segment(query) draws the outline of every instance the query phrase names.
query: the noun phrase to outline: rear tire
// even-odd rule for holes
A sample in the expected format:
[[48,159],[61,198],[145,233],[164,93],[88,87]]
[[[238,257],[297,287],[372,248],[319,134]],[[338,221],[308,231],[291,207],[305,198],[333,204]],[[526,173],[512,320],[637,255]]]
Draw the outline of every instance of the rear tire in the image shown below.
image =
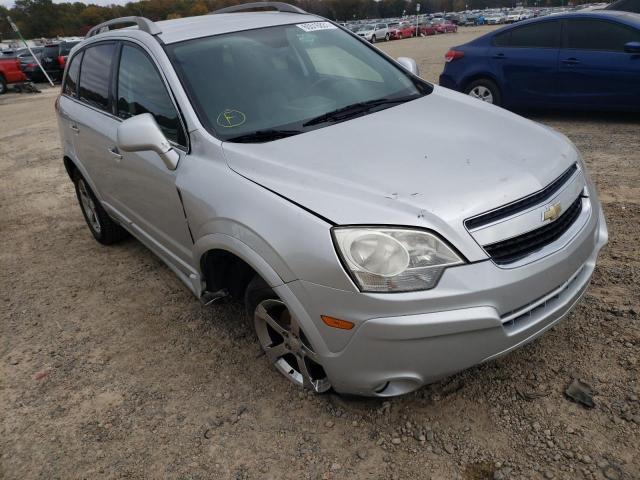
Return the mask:
[[485,78],[480,78],[468,84],[463,92],[473,97],[497,106],[502,106],[501,94],[499,88],[492,80]]
[[245,306],[248,319],[253,325],[261,347],[267,359],[279,373],[300,388],[308,389],[316,393],[324,393],[330,389],[331,385],[320,363],[319,359],[305,335],[297,320],[290,312],[286,305],[260,276],[256,275],[249,284],[245,292]]
[[104,245],[109,245],[117,242],[127,237],[129,233],[113,220],[109,216],[100,203],[85,180],[77,171],[74,180],[77,198],[86,222],[92,234],[97,241]]

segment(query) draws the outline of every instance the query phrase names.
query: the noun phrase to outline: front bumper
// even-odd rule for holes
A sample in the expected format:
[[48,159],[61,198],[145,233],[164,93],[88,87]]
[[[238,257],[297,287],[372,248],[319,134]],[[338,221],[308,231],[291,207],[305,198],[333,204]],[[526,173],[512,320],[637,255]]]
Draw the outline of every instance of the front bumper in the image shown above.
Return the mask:
[[[598,253],[607,242],[608,234],[604,217],[598,204],[589,221],[569,245],[551,255],[520,268],[502,269],[489,260],[447,269],[437,288],[429,291],[398,294],[369,294],[348,292],[297,280],[275,289],[301,321],[334,388],[340,392],[362,395],[391,396],[406,393],[451,374],[505,354],[532,340],[564,318],[586,290],[595,266]],[[322,314],[354,321],[357,327],[348,332],[327,327],[319,320]]]

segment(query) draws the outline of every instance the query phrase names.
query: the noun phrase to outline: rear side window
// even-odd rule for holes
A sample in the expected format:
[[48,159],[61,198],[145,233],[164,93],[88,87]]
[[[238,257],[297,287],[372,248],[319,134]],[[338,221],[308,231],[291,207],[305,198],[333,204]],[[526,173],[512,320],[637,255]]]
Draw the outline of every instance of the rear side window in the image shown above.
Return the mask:
[[124,119],[144,113],[151,113],[167,138],[172,141],[186,147],[185,135],[180,123],[179,116],[165,85],[155,66],[147,55],[138,48],[128,45],[123,45],[119,68],[117,98],[118,116]]
[[69,65],[65,82],[63,89],[64,94],[75,97],[77,94],[78,76],[79,76],[81,60],[82,60],[83,52],[80,52],[71,59],[71,63]]
[[500,47],[529,48],[559,48],[560,28],[560,23],[556,21],[548,22],[539,22],[514,28],[507,31],[494,37],[493,45]]
[[640,31],[618,24],[606,21],[594,20],[576,20],[567,20],[567,48],[574,49],[608,51],[624,51],[624,45],[629,42],[636,41],[640,41]]
[[87,48],[84,53],[80,75],[79,90],[79,98],[92,106],[107,111],[109,110],[109,87],[111,66],[114,50],[114,44],[101,44]]

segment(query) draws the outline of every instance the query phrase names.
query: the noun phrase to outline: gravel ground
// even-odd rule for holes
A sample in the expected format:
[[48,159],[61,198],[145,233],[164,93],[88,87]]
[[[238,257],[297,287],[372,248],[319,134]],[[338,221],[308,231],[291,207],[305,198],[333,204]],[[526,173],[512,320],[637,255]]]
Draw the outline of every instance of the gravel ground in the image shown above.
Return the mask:
[[[0,98],[0,325],[0,479],[42,478],[321,479],[507,479],[640,479],[639,327],[640,297],[640,118],[634,116],[548,113],[527,114],[567,134],[581,150],[601,195],[611,234],[588,293],[569,318],[535,342],[499,360],[472,369],[408,395],[388,401],[304,394],[279,377],[265,362],[239,307],[226,303],[203,308],[162,263],[134,239],[106,249],[94,241],[85,225],[62,164],[53,104],[57,90],[48,89],[39,94],[8,94]],[[390,54],[416,57],[425,78],[436,82],[446,49],[478,35],[482,28],[469,28],[455,34],[381,44]],[[572,379],[581,379],[594,389],[596,407],[590,410],[568,400],[563,393]]]

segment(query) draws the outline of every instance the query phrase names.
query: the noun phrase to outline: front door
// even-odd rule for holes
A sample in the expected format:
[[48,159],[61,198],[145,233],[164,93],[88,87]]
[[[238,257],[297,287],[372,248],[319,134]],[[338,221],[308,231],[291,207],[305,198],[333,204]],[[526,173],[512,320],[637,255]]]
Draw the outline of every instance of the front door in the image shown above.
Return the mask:
[[[173,171],[168,169],[157,154],[151,151],[135,152],[119,151],[109,185],[112,195],[113,207],[132,222],[132,227],[152,249],[160,249],[162,254],[171,256],[174,262],[192,264],[191,252],[192,242],[176,181],[177,170]],[[167,138],[180,154],[179,170],[187,154],[187,143],[185,130],[177,108],[164,80],[149,53],[133,43],[124,42],[121,46],[119,66],[115,80],[115,113],[121,121],[139,114],[151,113]],[[118,150],[114,139],[112,150]]]

